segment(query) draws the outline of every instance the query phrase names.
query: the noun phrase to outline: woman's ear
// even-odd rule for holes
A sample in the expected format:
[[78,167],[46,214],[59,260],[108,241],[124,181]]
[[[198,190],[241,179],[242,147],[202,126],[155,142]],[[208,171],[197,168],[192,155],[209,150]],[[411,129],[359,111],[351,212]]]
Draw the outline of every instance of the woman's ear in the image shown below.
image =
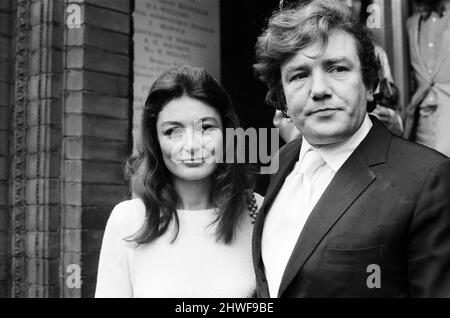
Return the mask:
[[374,96],[373,89],[369,89],[371,90],[367,90],[367,101],[369,102],[373,102],[374,100]]

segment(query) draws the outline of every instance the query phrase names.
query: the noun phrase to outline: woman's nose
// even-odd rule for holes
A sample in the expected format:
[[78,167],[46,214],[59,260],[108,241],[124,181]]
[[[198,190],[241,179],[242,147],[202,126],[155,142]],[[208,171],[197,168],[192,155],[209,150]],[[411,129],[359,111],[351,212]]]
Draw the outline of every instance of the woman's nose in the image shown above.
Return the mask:
[[189,129],[184,136],[183,141],[183,148],[184,150],[192,155],[201,148],[202,142],[202,134],[199,132],[193,130],[195,129]]

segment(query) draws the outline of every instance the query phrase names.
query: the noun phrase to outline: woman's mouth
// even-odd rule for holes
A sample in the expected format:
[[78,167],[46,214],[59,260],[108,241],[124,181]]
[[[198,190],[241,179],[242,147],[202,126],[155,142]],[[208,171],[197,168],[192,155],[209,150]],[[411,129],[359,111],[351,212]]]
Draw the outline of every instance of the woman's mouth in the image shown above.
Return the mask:
[[204,162],[205,164],[205,159],[203,158],[193,158],[195,159],[191,159],[181,160],[182,163],[187,166],[192,167],[198,166],[203,164]]

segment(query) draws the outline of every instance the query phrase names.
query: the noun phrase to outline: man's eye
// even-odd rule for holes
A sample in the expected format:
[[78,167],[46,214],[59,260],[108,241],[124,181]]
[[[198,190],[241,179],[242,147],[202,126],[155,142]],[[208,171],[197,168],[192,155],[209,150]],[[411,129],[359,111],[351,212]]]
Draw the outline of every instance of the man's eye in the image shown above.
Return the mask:
[[308,73],[298,73],[293,76],[292,76],[290,80],[291,82],[297,80],[302,80],[308,77]]
[[343,66],[335,66],[330,68],[330,72],[335,73],[340,73],[348,71],[348,68]]

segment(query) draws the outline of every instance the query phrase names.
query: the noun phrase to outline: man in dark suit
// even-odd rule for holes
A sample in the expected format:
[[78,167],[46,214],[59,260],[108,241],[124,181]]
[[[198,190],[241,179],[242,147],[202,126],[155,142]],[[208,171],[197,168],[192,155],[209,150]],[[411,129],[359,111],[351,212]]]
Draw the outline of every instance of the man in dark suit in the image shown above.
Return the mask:
[[376,85],[380,66],[368,35],[346,9],[333,1],[317,0],[294,9],[278,11],[270,20],[268,27],[258,40],[255,69],[268,86],[267,100],[288,115],[302,134],[302,138],[292,141],[281,149],[278,156],[281,168],[273,176],[255,224],[253,240],[253,255],[257,281],[257,293],[259,297],[450,297],[450,160],[438,152],[393,135],[375,118],[369,118],[367,106],[373,99],[373,89]]

